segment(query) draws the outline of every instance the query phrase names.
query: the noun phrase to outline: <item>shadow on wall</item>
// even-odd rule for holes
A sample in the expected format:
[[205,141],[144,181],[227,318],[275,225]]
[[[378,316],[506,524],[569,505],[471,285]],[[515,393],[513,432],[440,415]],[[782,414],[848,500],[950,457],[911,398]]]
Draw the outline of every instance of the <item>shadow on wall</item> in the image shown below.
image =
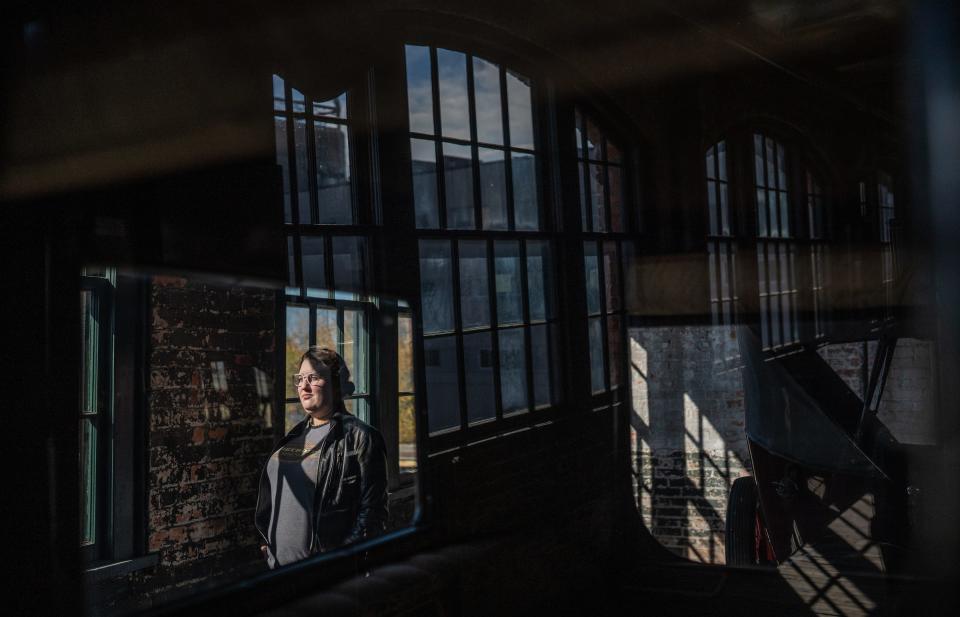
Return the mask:
[[735,329],[728,326],[672,326],[651,328],[629,328],[633,401],[631,438],[635,469],[634,493],[645,524],[661,544],[678,555],[701,563],[724,563],[724,529],[728,491],[736,478],[750,473],[750,464],[744,432],[744,398],[741,380],[739,350]]

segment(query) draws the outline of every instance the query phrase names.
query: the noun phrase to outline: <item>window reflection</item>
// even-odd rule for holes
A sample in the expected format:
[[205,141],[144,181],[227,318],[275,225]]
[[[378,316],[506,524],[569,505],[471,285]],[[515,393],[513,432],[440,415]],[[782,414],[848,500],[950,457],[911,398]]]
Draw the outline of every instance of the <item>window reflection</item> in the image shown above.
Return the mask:
[[[412,166],[417,229],[425,231],[419,240],[429,430],[432,436],[449,442],[452,430],[466,426],[472,434],[508,415],[548,406],[558,401],[556,370],[557,346],[552,281],[554,268],[539,186],[531,79],[492,60],[460,51],[407,45],[406,55]],[[425,127],[427,93],[440,113],[440,135]],[[436,151],[442,152],[443,175],[435,177]],[[433,71],[437,77],[437,89],[425,78]],[[531,324],[543,324],[534,335]]]
[[431,433],[460,426],[460,405],[456,351],[456,339],[452,336],[426,337],[423,342],[424,350],[424,362],[426,371],[427,389],[428,429]]
[[524,330],[520,328],[512,328],[499,331],[500,361],[500,374],[503,408],[504,414],[527,411],[527,380]]
[[491,335],[489,331],[465,334],[463,338],[464,356],[464,366],[467,406],[467,420],[471,423],[482,420],[493,418],[496,413],[492,355],[493,351]]
[[470,140],[470,130],[467,85],[466,54],[445,49],[437,49],[439,99],[440,103],[441,133],[445,137]]

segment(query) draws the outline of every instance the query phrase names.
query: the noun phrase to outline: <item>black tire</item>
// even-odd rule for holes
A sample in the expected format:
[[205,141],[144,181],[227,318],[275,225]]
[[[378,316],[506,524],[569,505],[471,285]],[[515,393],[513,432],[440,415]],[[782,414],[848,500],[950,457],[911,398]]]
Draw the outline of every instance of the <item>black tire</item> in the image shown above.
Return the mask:
[[733,566],[753,566],[757,564],[756,547],[756,521],[758,506],[758,496],[756,484],[752,477],[740,477],[735,480],[731,487],[728,499],[725,529],[725,546],[726,564]]

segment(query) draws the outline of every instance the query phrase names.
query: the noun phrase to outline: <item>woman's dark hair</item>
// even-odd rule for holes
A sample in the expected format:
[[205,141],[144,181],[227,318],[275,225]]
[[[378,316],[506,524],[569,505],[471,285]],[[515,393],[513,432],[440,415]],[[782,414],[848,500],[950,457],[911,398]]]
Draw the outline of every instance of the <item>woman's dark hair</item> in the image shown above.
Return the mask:
[[343,401],[343,397],[352,394],[354,390],[354,385],[350,380],[350,371],[345,365],[341,356],[336,352],[328,348],[317,346],[312,346],[303,353],[300,359],[300,364],[307,360],[315,368],[322,365],[329,369],[331,378],[333,395],[335,400],[334,411],[347,413]]

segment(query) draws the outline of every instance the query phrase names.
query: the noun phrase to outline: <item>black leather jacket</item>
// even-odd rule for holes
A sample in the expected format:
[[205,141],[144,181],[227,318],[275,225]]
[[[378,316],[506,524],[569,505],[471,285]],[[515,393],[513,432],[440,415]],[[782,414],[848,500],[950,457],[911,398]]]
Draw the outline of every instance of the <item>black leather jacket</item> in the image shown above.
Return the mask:
[[[331,429],[321,446],[317,488],[314,495],[312,553],[323,552],[379,534],[385,530],[388,516],[386,457],[383,438],[378,431],[347,412],[341,411],[331,417]],[[268,532],[273,501],[265,463],[261,471],[255,517],[255,524],[263,542],[275,553]],[[305,429],[308,418],[294,426],[274,447],[273,454]]]

